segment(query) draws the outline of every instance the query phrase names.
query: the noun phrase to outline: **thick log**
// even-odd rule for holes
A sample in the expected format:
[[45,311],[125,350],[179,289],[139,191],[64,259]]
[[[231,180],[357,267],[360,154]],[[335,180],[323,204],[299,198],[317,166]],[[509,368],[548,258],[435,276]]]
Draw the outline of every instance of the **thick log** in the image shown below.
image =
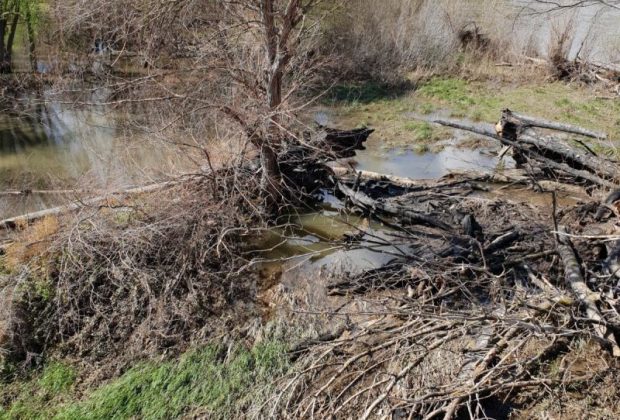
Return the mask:
[[563,140],[556,137],[548,136],[535,137],[531,135],[525,134],[518,137],[518,142],[528,144],[533,146],[540,150],[543,154],[550,155],[556,155],[560,157],[567,163],[574,167],[581,167],[606,178],[611,180],[619,178],[618,163],[586,153],[569,145]]
[[568,236],[566,227],[558,226],[557,249],[564,266],[565,278],[565,283],[572,291],[580,303],[585,308],[587,317],[594,322],[593,327],[597,336],[602,340],[610,345],[612,349],[612,353],[614,357],[620,357],[620,348],[615,340],[613,333],[604,324],[604,320],[598,308],[597,304],[600,300],[600,296],[589,288],[583,278],[577,256],[570,240]]
[[531,116],[515,113],[508,109],[503,110],[501,119],[507,121],[521,125],[522,128],[531,127],[536,127],[576,134],[592,138],[601,139],[607,139],[607,134],[603,132],[595,131],[569,124],[561,123]]
[[0,191],[0,196],[18,196],[41,195],[61,195],[80,194],[91,193],[94,191],[90,190],[67,189],[65,190],[45,190],[27,189],[22,190],[18,190]]
[[426,187],[436,185],[436,181],[432,180],[421,180],[395,176],[391,175],[368,171],[358,170],[353,170],[353,169],[340,166],[332,166],[331,168],[336,176],[341,177],[349,175],[353,176],[362,180],[383,181],[387,181],[402,188],[413,188]]
[[[375,172],[362,170],[357,170],[340,166],[331,166],[332,170],[337,177],[344,177],[349,176],[359,178],[360,180],[385,181],[402,188],[417,190],[433,187],[433,188],[472,181],[479,182],[512,183],[525,183],[529,180],[527,172],[521,169],[506,169],[499,173],[486,173],[470,171],[454,171],[442,179],[446,179],[446,183],[439,182],[431,179],[414,179]],[[447,181],[448,177],[455,181]]]
[[417,212],[408,209],[397,205],[388,201],[379,200],[375,200],[360,191],[355,191],[340,182],[336,184],[340,192],[346,196],[353,204],[363,209],[374,211],[399,218],[408,224],[422,224],[441,229],[449,232],[454,230],[451,226],[441,221],[434,218],[430,215]]
[[449,127],[461,130],[470,132],[502,141],[503,139],[498,133],[491,125],[487,124],[476,124],[476,125],[454,120],[439,119],[435,119],[431,122],[438,124]]
[[520,134],[518,127],[508,121],[503,124],[499,123],[495,130],[487,125],[474,125],[457,121],[438,119],[434,123],[474,133],[498,140],[505,145],[510,146],[521,155],[539,162],[541,168],[548,168],[560,171],[574,177],[583,179],[606,188],[616,188],[620,183],[620,176],[617,163],[579,151],[568,145],[561,139],[554,137],[535,137],[529,134]]

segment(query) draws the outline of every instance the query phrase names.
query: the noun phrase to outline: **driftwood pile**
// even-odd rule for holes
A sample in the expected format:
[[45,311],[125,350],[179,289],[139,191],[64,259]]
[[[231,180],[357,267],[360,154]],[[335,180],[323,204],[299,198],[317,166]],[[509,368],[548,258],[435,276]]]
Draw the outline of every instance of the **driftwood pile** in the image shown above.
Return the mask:
[[[549,205],[542,208],[526,202],[510,201],[487,193],[492,176],[448,177],[433,183],[400,180],[359,173],[340,177],[336,189],[352,208],[399,230],[408,252],[386,266],[357,275],[334,279],[327,291],[330,296],[345,296],[348,302],[330,316],[346,318],[345,328],[329,338],[298,350],[302,368],[288,379],[270,412],[296,417],[372,418],[504,418],[518,408],[532,407],[544,399],[562,416],[576,413],[561,412],[566,389],[586,388],[598,381],[610,380],[614,385],[599,400],[620,398],[616,379],[620,357],[620,236],[616,236],[616,210],[613,204],[620,194],[611,194],[603,204],[591,199],[560,207],[555,192],[539,192],[547,197]],[[602,133],[519,115],[505,110],[496,128],[473,126],[463,122],[443,121],[439,123],[489,136],[512,148],[514,156],[533,186],[546,180],[580,186],[591,193],[620,186],[618,163],[595,154],[583,142],[534,130],[558,130],[574,135],[603,138]],[[592,348],[590,364],[601,368],[583,373],[568,367],[579,357],[575,349],[585,342]]]

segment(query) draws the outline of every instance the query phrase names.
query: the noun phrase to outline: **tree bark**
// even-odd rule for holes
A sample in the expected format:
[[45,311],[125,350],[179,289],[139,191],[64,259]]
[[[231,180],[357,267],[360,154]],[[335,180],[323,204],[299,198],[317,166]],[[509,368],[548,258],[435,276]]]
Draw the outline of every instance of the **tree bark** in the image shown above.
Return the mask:
[[507,109],[502,111],[502,120],[512,120],[524,127],[536,127],[543,128],[570,133],[584,136],[592,138],[603,139],[607,139],[607,134],[602,132],[598,132],[574,125],[557,122],[515,113]]
[[19,16],[18,9],[16,9],[13,16],[9,30],[6,47],[6,51],[9,58],[12,56],[12,51],[15,39],[17,27],[19,20]]
[[267,80],[267,99],[269,110],[271,114],[267,123],[266,137],[262,139],[261,148],[261,165],[262,169],[261,188],[267,200],[267,207],[273,210],[278,200],[278,193],[281,177],[277,160],[277,152],[276,150],[279,145],[278,118],[276,112],[281,103],[281,79],[275,74],[278,51],[277,44],[277,32],[273,0],[261,0],[263,25],[265,32],[265,41],[267,61],[269,66]]
[[32,16],[30,8],[26,5],[26,21],[28,38],[29,48],[29,57],[32,71],[36,73],[38,69],[37,63],[36,50],[36,42],[34,28],[32,24]]
[[613,356],[620,357],[620,348],[617,343],[613,334],[604,324],[604,320],[597,305],[600,299],[599,295],[591,290],[587,285],[583,277],[578,259],[571,242],[567,235],[567,229],[563,226],[558,227],[557,246],[557,251],[560,256],[564,266],[565,280],[566,285],[571,289],[578,300],[584,307],[588,318],[596,322],[594,325],[594,329],[597,336],[611,347]]
[[10,72],[10,62],[5,45],[5,38],[7,26],[7,22],[6,19],[0,19],[0,74],[6,73]]

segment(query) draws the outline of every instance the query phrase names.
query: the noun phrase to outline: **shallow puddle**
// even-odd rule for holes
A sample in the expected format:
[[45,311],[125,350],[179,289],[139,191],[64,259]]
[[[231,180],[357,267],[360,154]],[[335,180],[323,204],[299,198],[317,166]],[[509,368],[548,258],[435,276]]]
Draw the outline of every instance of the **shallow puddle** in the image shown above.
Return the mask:
[[[331,274],[342,272],[354,273],[383,266],[395,258],[409,254],[409,244],[398,236],[398,232],[381,223],[357,216],[338,212],[328,205],[325,210],[304,214],[291,216],[287,226],[273,229],[265,233],[254,246],[254,255],[257,268],[264,282],[262,288],[268,288],[286,279],[291,280],[298,276],[307,276],[328,267]],[[336,199],[331,197],[329,202],[333,203]]]
[[[487,149],[480,150],[461,148],[454,146],[447,146],[437,153],[426,153],[420,154],[412,151],[396,149],[382,154],[376,153],[371,149],[358,153],[353,163],[356,169],[416,179],[432,179],[441,177],[455,171],[463,171],[492,172],[497,169],[500,164],[498,157],[493,155],[491,151]],[[505,159],[504,167],[509,168],[514,166],[512,159]]]

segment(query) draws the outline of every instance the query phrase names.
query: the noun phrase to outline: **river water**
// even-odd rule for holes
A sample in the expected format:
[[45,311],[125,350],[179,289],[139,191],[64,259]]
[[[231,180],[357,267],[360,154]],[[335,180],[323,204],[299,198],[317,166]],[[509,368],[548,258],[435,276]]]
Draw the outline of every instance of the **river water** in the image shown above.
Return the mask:
[[[94,193],[100,190],[108,191],[162,179],[184,167],[186,161],[170,141],[136,128],[131,122],[135,119],[148,119],[149,109],[136,110],[132,115],[103,106],[76,106],[62,96],[45,93],[23,99],[29,103],[25,110],[9,113],[2,111],[0,117],[0,219],[56,205],[76,198],[75,194],[58,194],[40,193],[35,190],[79,189]],[[514,19],[508,22],[523,33],[536,33],[539,50],[544,52],[556,26],[572,16],[575,33],[571,54],[576,54],[585,39],[600,40],[588,43],[590,58],[596,61],[614,63],[620,59],[620,10],[592,6],[579,8],[570,12],[541,13],[541,6],[532,8],[529,1],[511,0],[514,6]],[[447,144],[437,153],[417,153],[404,149],[383,150],[380,143],[370,138],[367,150],[360,153],[354,163],[356,168],[414,178],[437,178],[451,171],[471,169],[493,171],[500,163],[492,150],[460,148],[456,142]],[[95,89],[87,102],[98,103],[105,101],[109,93],[104,89]],[[32,190],[31,194],[9,195],[3,193]]]
[[[534,44],[540,54],[545,56],[549,49],[549,43],[554,37],[554,33],[563,30],[568,24],[572,29],[573,40],[570,48],[569,58],[573,59],[579,54],[584,59],[603,64],[620,65],[620,8],[605,6],[598,1],[585,1],[565,0],[538,2],[529,0],[510,0],[515,10],[509,23],[517,35],[523,38],[533,36]],[[578,4],[579,7],[564,9],[555,6],[561,5]]]
[[[0,113],[0,218],[6,218],[64,203],[71,200],[161,180],[174,173],[175,169],[183,166],[184,159],[168,142],[131,125],[136,117],[144,119],[147,112],[139,112],[135,115],[116,111],[105,106],[81,106],[59,100],[58,96],[44,93],[38,97],[34,96],[21,99],[28,104],[18,111]],[[108,97],[104,89],[94,91],[87,101],[97,103]],[[74,190],[63,193],[55,192],[61,190]]]

